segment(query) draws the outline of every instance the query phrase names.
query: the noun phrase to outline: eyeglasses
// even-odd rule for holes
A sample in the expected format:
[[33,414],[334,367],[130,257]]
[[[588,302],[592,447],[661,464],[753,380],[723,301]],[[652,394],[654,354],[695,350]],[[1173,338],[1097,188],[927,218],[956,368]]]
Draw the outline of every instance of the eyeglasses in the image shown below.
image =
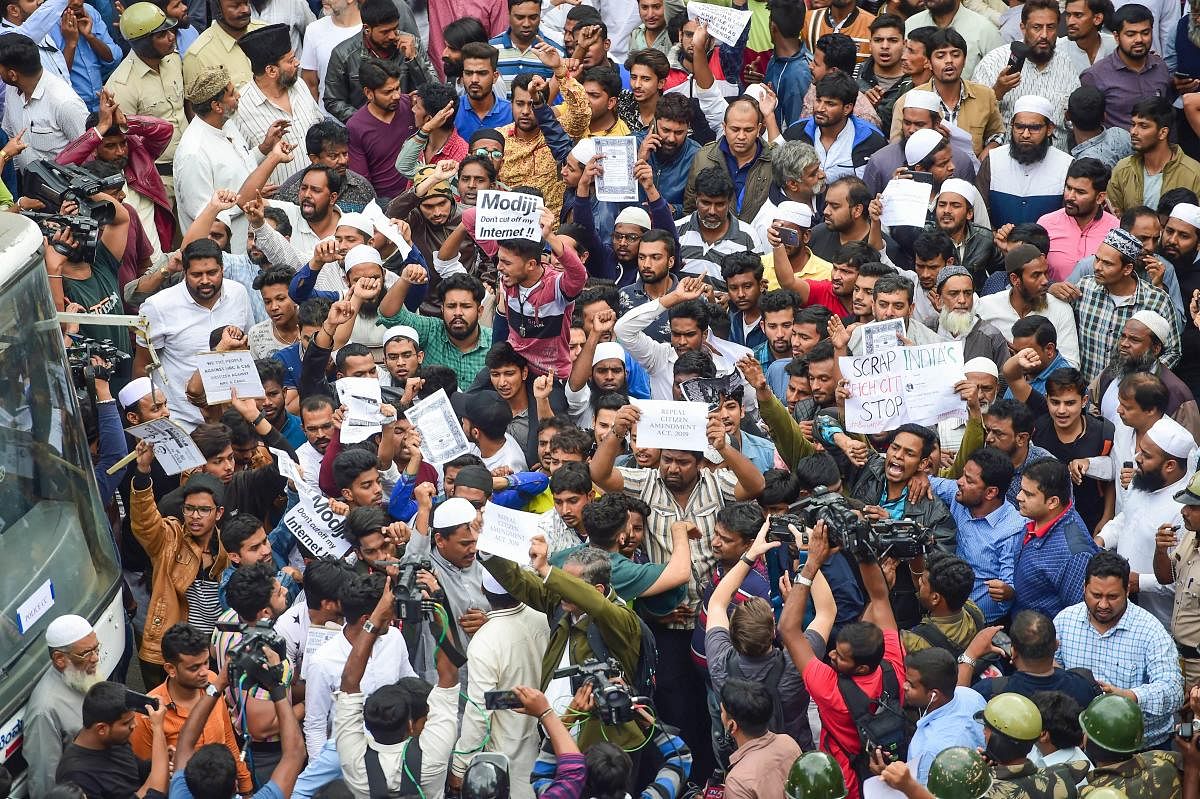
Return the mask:
[[1046,124],[1042,123],[1036,124],[1026,124],[1013,122],[1012,125],[1014,132],[1025,132],[1036,133],[1041,131],[1046,128]]
[[504,150],[495,150],[484,148],[480,148],[473,151],[473,155],[483,157],[489,157],[493,159],[498,159],[504,156]]
[[216,508],[213,506],[200,506],[184,505],[182,511],[185,516],[204,516],[213,512]]
[[94,659],[99,659],[102,645],[98,644],[90,648],[79,652],[72,652],[64,650],[67,655],[79,661],[88,661]]
[[614,232],[612,235],[613,241],[620,241],[637,242],[642,239],[642,234],[632,233],[618,233]]

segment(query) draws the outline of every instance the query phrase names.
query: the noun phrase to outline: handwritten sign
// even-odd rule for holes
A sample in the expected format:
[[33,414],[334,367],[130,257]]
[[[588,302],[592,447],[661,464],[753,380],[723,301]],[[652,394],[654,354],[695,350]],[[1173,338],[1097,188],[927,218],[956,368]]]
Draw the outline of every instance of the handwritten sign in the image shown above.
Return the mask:
[[707,25],[709,34],[715,39],[729,46],[735,46],[751,19],[752,10],[739,10],[706,3],[688,2],[687,7],[689,18],[699,20]]
[[236,390],[240,398],[258,398],[266,396],[251,353],[247,350],[226,352],[208,352],[199,354],[197,361],[207,403],[212,404],[227,402],[231,399],[231,388]]
[[488,502],[483,509],[483,524],[477,544],[478,551],[505,558],[520,564],[528,563],[530,542],[532,538],[537,532],[540,515],[507,508]]
[[631,399],[631,403],[641,411],[637,427],[637,439],[639,447],[694,451],[701,452],[708,448],[706,432],[708,405],[702,402],[685,402]]
[[342,557],[351,549],[350,542],[340,535],[346,524],[345,517],[334,512],[325,498],[320,496],[306,496],[283,517],[283,523],[299,542],[317,557],[331,556]]
[[476,207],[475,240],[499,240],[517,238],[542,241],[540,217],[544,204],[542,199],[533,195],[493,190],[481,190],[478,194]]
[[470,451],[471,447],[460,422],[444,390],[440,388],[437,392],[418,402],[404,414],[421,435],[421,447],[423,459],[431,464],[440,465]]
[[638,184],[633,175],[633,168],[637,158],[637,140],[631,136],[623,137],[595,137],[596,153],[603,156],[603,173],[596,178],[596,200],[608,202],[636,202],[638,198]]
[[850,395],[845,404],[846,429],[851,432],[874,434],[895,429],[906,423],[932,425],[943,419],[966,415],[965,403],[954,391],[954,385],[964,378],[962,342],[940,342],[935,344],[889,349],[874,354],[839,358],[839,365],[843,378],[847,380]]
[[205,464],[206,460],[187,432],[171,420],[165,417],[128,428],[126,432],[138,439],[146,440],[153,445],[155,457],[166,475],[177,475],[185,470],[201,467]]

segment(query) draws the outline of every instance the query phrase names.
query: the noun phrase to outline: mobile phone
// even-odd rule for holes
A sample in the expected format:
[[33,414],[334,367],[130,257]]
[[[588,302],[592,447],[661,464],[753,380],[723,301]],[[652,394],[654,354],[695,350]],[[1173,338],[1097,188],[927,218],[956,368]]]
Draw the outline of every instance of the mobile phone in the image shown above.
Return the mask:
[[784,246],[799,246],[799,236],[798,231],[788,228],[782,228],[783,227],[777,229],[781,242]]
[[513,690],[500,690],[498,691],[484,691],[484,703],[485,709],[492,710],[511,710],[523,708],[523,704]]
[[999,649],[1004,653],[1005,657],[1011,660],[1012,656],[1012,640],[1008,635],[1002,632],[997,632],[993,637],[992,641],[993,645]]
[[127,689],[125,692],[125,706],[128,710],[148,716],[145,706],[149,705],[156,710],[160,708],[160,699],[148,695]]
[[1135,463],[1131,461],[1125,461],[1122,465],[1124,469],[1132,469],[1135,467]]
[[1010,46],[1010,56],[1006,67],[1006,71],[1019,73],[1022,70],[1029,53],[1029,47],[1023,42],[1013,42]]
[[1195,79],[1195,76],[1185,73],[1179,72],[1175,72],[1174,77],[1179,79],[1186,80],[1191,80]]
[[934,183],[934,179],[932,174],[928,172],[919,172],[909,170],[909,177],[915,182],[921,182],[932,186]]
[[1190,740],[1194,737],[1195,731],[1195,725],[1194,721],[1183,721],[1179,726],[1177,735],[1184,740]]

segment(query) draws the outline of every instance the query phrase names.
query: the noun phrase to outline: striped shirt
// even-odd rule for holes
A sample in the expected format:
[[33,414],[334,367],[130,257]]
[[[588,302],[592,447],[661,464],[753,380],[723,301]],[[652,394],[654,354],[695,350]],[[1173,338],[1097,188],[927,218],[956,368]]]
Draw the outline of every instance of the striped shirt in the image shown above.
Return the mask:
[[219,597],[219,586],[218,582],[198,577],[187,587],[184,593],[184,597],[187,607],[187,623],[195,627],[205,634],[212,632],[221,612]]
[[1135,692],[1145,723],[1145,740],[1147,744],[1159,744],[1171,733],[1173,713],[1179,708],[1183,694],[1183,683],[1178,654],[1172,637],[1153,614],[1131,602],[1115,625],[1102,634],[1092,626],[1085,602],[1080,602],[1064,609],[1053,619],[1060,643],[1056,660],[1068,669],[1085,668],[1090,670],[1097,681]]
[[[651,562],[665,564],[669,561],[672,545],[670,529],[673,522],[685,520],[694,523],[700,531],[699,540],[689,540],[692,557],[690,578],[687,584],[687,605],[695,612],[700,607],[700,588],[716,568],[717,560],[711,548],[711,539],[715,529],[717,512],[727,503],[735,500],[736,476],[728,469],[702,470],[685,506],[681,508],[663,481],[658,469],[617,467],[624,481],[624,493],[639,498],[650,506],[652,512],[647,520],[644,543]],[[685,624],[668,624],[671,629],[694,629],[695,621],[693,617]]]
[[1082,294],[1076,305],[1080,354],[1080,369],[1087,381],[1092,382],[1108,364],[1118,338],[1125,324],[1134,313],[1142,309],[1153,311],[1172,323],[1172,334],[1164,344],[1161,360],[1168,368],[1173,368],[1180,359],[1180,345],[1177,320],[1170,297],[1162,290],[1141,279],[1137,281],[1134,295],[1120,299],[1119,305],[1107,290],[1097,282],[1094,276],[1083,278],[1079,285]]
[[[323,115],[307,86],[303,81],[297,81],[288,90],[288,98],[291,109],[290,114],[280,108],[264,94],[255,80],[240,88],[241,96],[234,121],[247,144],[255,148],[264,141],[271,125],[278,120],[286,120],[291,123],[282,139],[303,152],[306,133],[310,127],[323,119]],[[306,159],[294,158],[289,162],[279,164],[272,172],[268,181],[277,185],[306,168],[309,164]]]
[[553,76],[553,70],[540,60],[533,49],[534,44],[545,43],[550,45],[565,57],[566,52],[563,47],[548,37],[540,30],[534,36],[527,49],[521,50],[513,44],[510,28],[489,40],[489,44],[499,49],[498,69],[506,84],[511,86],[512,81],[521,73],[530,73],[541,76],[548,80]]
[[875,20],[875,15],[853,6],[850,14],[839,24],[829,18],[829,8],[821,8],[814,10],[805,22],[802,31],[802,40],[810,52],[815,51],[817,41],[826,34],[838,33],[848,36],[854,43],[857,49],[855,71],[856,75],[870,54],[870,26]]
[[[1022,97],[1031,95],[1049,99],[1054,109],[1054,118],[1050,120],[1055,126],[1053,137],[1054,146],[1065,150],[1070,146],[1068,130],[1063,123],[1068,98],[1072,92],[1080,86],[1079,72],[1066,49],[1056,47],[1049,62],[1041,69],[1031,59],[1027,58],[1022,69],[1019,84],[997,101],[1001,115],[1005,120],[1012,120],[1015,102]],[[1007,68],[1012,47],[1006,44],[985,54],[980,60],[971,78],[976,83],[993,86],[1001,72]]]
[[676,223],[679,243],[678,262],[685,265],[682,272],[702,276],[707,275],[718,280],[723,280],[721,273],[721,263],[726,255],[748,251],[762,254],[764,250],[751,225],[741,221],[730,211],[728,215],[729,222],[727,230],[717,241],[711,243],[704,241],[697,211]]

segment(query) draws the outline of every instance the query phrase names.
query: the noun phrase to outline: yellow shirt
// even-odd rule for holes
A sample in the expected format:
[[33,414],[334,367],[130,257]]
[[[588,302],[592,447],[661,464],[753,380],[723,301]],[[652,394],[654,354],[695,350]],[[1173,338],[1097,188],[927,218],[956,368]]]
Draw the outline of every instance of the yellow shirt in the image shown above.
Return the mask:
[[156,162],[171,164],[179,140],[188,123],[184,108],[183,90],[184,86],[182,61],[177,53],[172,53],[162,58],[158,72],[152,69],[134,53],[129,53],[107,80],[106,87],[126,114],[152,116],[171,122],[174,127],[171,141]]
[[588,130],[584,137],[622,137],[631,135],[631,132],[626,122],[618,117],[614,125],[610,128],[606,130],[595,132]]
[[[545,206],[557,219],[563,203],[565,185],[560,174],[560,167],[539,129],[535,138],[526,140],[515,136],[515,124],[509,124],[500,131],[505,137],[505,160],[499,176],[501,182],[508,186],[529,186],[539,189],[542,193]],[[573,78],[564,81],[559,88],[564,101],[553,110],[567,135],[576,142],[588,132],[591,110],[581,84]],[[196,44],[188,52],[189,56]]]
[[[802,271],[796,274],[797,279],[822,280],[829,280],[831,275],[832,264],[809,251],[809,256]],[[764,277],[767,281],[769,291],[781,288],[775,270],[772,252],[762,256],[762,261],[764,268]]]
[[[214,21],[196,40],[188,49],[183,59],[183,74],[186,87],[204,68],[223,66],[228,70],[231,81],[235,88],[239,88],[252,80],[253,75],[248,58],[238,45],[236,40],[229,36],[219,24]],[[260,21],[250,21],[247,32],[263,27],[264,23]]]

